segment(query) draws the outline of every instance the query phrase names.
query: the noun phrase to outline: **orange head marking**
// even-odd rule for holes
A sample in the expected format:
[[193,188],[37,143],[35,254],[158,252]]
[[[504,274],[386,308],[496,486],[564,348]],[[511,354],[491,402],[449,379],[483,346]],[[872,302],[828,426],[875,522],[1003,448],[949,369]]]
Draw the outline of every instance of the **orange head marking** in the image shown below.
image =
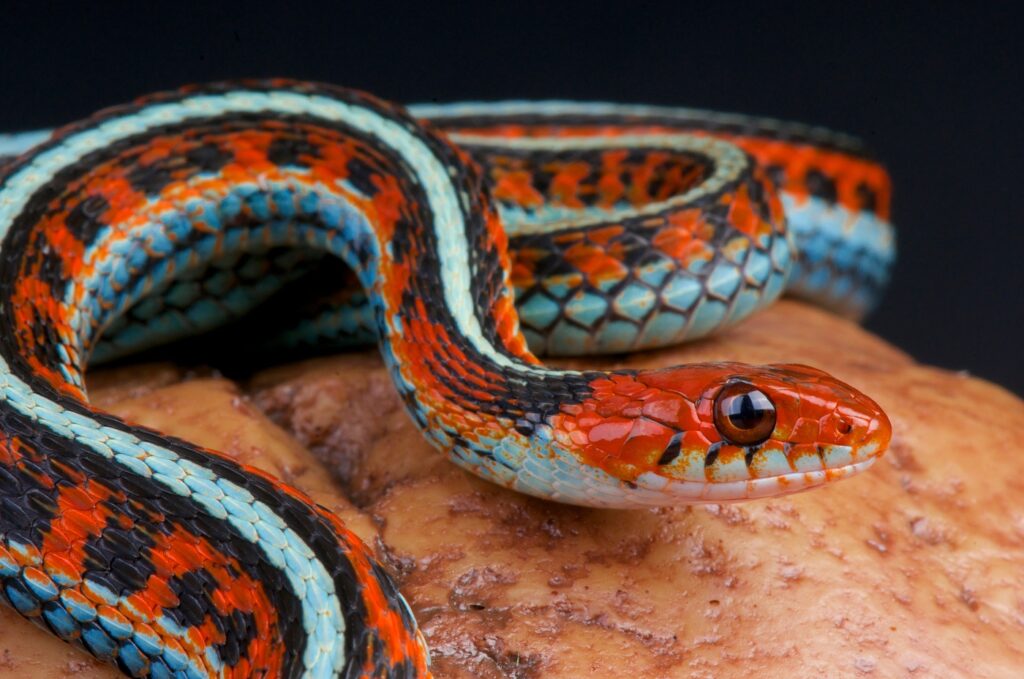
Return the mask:
[[866,468],[886,450],[892,432],[888,418],[876,403],[853,388],[817,369],[796,365],[751,366],[737,363],[720,363],[609,375],[591,382],[592,396],[578,405],[564,407],[551,423],[565,431],[574,453],[585,462],[639,488],[640,503],[717,502],[791,493],[852,475]]

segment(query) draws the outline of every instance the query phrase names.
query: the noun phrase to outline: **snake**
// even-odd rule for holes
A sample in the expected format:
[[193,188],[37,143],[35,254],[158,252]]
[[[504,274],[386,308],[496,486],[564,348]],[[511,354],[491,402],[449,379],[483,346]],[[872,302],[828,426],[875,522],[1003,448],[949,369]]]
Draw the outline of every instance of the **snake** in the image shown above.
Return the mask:
[[876,401],[819,369],[797,364],[694,363],[654,369],[577,370],[546,367],[537,355],[613,353],[671,344],[721,331],[788,293],[857,318],[873,305],[887,278],[894,249],[889,214],[889,179],[881,165],[852,138],[803,125],[677,108],[560,101],[432,104],[403,108],[365,93],[324,84],[270,80],[206,84],[148,96],[54,131],[0,139],[0,368],[0,598],[24,617],[131,676],[174,677],[429,677],[429,646],[387,568],[334,514],[278,479],[218,452],[125,421],[88,404],[83,370],[107,341],[108,354],[208,329],[257,305],[330,257],[350,270],[312,324],[284,328],[292,338],[371,332],[407,412],[429,442],[457,465],[502,487],[544,499],[592,507],[634,508],[743,501],[801,491],[851,476],[870,467],[888,447],[892,425]]

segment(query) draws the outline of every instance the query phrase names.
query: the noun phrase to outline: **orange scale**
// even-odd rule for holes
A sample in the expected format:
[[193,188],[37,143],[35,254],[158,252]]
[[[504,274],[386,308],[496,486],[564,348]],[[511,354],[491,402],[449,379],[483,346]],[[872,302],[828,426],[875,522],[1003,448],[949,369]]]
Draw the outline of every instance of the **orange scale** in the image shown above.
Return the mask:
[[79,537],[69,533],[65,526],[62,525],[61,521],[57,520],[52,522],[44,535],[44,543],[43,548],[45,552],[58,554],[68,552],[77,544]]
[[52,578],[67,580],[77,580],[81,577],[82,569],[78,566],[63,553],[49,552],[44,555],[43,565],[46,571]]
[[680,262],[684,268],[689,269],[697,262],[709,262],[715,257],[715,249],[707,243],[702,241],[694,241],[686,250],[679,259]]
[[171,155],[174,149],[172,145],[165,139],[158,138],[151,141],[148,147],[138,157],[138,163],[142,165],[150,165]]
[[32,478],[37,484],[47,489],[53,489],[54,485],[55,485],[53,479],[41,470],[34,470],[21,465],[21,473]]
[[208,542],[204,540],[198,540],[194,548],[197,556],[200,561],[218,563],[223,561],[223,555],[218,549]]
[[744,448],[726,444],[719,447],[716,459],[716,465],[726,466],[745,458],[746,452]]
[[644,385],[644,389],[633,396],[638,400],[646,402],[657,398],[663,394],[661,390],[651,386]]
[[104,618],[110,620],[115,624],[119,626],[132,627],[132,622],[120,611],[118,609],[105,604],[97,606],[97,614]]
[[171,654],[181,656],[191,656],[184,648],[178,640],[170,636],[162,636],[162,642],[165,648],[169,650]]
[[94,585],[88,580],[83,580],[80,589],[81,592],[88,601],[101,608],[104,607],[110,608],[107,604],[107,599],[105,595],[101,594],[94,589]]
[[53,585],[53,583],[50,577],[36,566],[28,566],[22,572],[22,577],[38,586],[49,587]]
[[681,415],[677,423],[678,427],[686,429],[698,429],[704,424],[710,424],[710,421],[702,417],[698,410],[697,404],[684,398],[684,411]]
[[149,621],[157,619],[161,613],[146,590],[143,590],[129,595],[125,600],[125,605],[134,609],[131,613],[132,619],[138,621]]
[[602,169],[608,172],[618,172],[622,163],[628,159],[629,153],[628,149],[612,149],[601,153]]
[[589,438],[586,432],[578,429],[569,430],[566,426],[566,430],[570,431],[569,436],[571,442],[578,446],[584,446],[589,442]]
[[195,538],[189,534],[177,533],[160,541],[160,545],[150,551],[155,553],[159,551],[169,550],[167,564],[174,569],[174,574],[179,574],[195,565],[206,562],[197,555],[194,543],[190,542],[189,538]]
[[206,636],[200,627],[189,627],[185,632],[183,641],[194,651],[188,654],[190,657],[195,658],[200,655],[200,651],[209,645]]
[[706,455],[707,448],[714,443],[721,439],[717,436],[709,438],[706,433],[698,430],[689,430],[684,432],[680,444],[681,450],[698,450],[702,455]]
[[544,196],[534,187],[532,174],[522,169],[508,172],[495,172],[496,180],[494,187],[494,197],[501,201],[510,202],[525,208],[533,208],[540,207],[544,202]]
[[594,446],[609,454],[617,454],[632,430],[633,421],[622,418],[614,418],[602,422],[593,427],[587,432],[589,443]]
[[147,622],[138,621],[133,624],[133,630],[135,635],[139,636],[158,643],[163,643],[166,635],[165,633],[157,631],[152,625]]
[[[176,555],[162,550],[153,550],[150,556],[150,561],[157,574],[162,575],[172,575],[180,572],[181,565]],[[151,587],[153,578],[151,578]]]
[[588,401],[583,404],[584,413],[577,417],[577,422],[580,427],[587,428],[595,426],[605,418],[595,412],[595,403]]
[[719,442],[723,438],[712,420],[708,419],[701,419],[696,429],[704,439],[712,443]]
[[616,393],[632,396],[641,392],[646,388],[645,385],[637,381],[634,376],[628,375],[613,375],[612,380]]
[[851,422],[849,423],[836,413],[830,413],[819,419],[819,430],[824,439],[837,442],[841,444],[852,439],[857,433],[858,427]]
[[[257,609],[257,600],[250,585],[246,580],[239,579],[230,583],[229,588],[225,595],[225,610],[229,610],[232,606],[243,610],[252,611]],[[219,589],[218,594],[223,591]]]
[[597,186],[599,198],[597,203],[604,208],[610,208],[619,202],[624,194],[626,189],[625,185],[617,174],[605,174],[599,180]]
[[562,247],[567,247],[582,242],[585,238],[585,234],[578,231],[557,232],[550,237],[554,243]]
[[816,443],[819,439],[819,426],[817,420],[801,417],[797,419],[789,436],[789,440],[798,444],[811,443]]
[[699,421],[692,404],[683,397],[672,394],[665,395],[645,401],[638,415],[681,429],[691,429],[697,426]]
[[202,625],[198,628],[204,639],[207,646],[212,646],[222,644],[226,639],[225,633],[219,630],[216,624],[211,617],[207,617],[204,621]]
[[642,413],[645,417],[664,422],[675,422],[685,407],[686,401],[683,397],[658,391],[656,396],[647,399],[643,405],[642,409]]
[[801,400],[800,406],[799,417],[803,419],[813,420],[818,423],[822,417],[823,412],[827,415],[835,411],[839,406],[838,400],[834,398],[822,398],[817,396],[814,398],[805,398]]
[[230,163],[225,165],[221,168],[220,173],[224,181],[233,185],[248,183],[251,179],[247,170],[242,166],[236,163]]
[[20,563],[13,553],[6,548],[1,542],[0,545],[0,561],[11,563]]
[[625,417],[632,418],[637,418],[641,416],[642,412],[642,403],[634,400],[629,403],[628,405],[621,409],[620,414]]
[[611,256],[600,248],[592,245],[585,245],[581,243],[572,246],[564,252],[565,260],[580,271],[592,285],[599,285],[604,279],[616,279],[624,277],[628,272],[623,262]]
[[634,423],[627,440],[621,449],[620,461],[644,468],[654,467],[675,434],[675,430],[650,420],[638,419]]
[[10,444],[10,439],[5,439],[3,434],[0,432],[0,465],[10,466],[16,463],[21,457],[20,453],[16,450],[14,446]]
[[593,243],[600,245],[607,245],[619,237],[624,233],[624,228],[620,225],[614,225],[586,232],[585,237]]
[[245,170],[248,174],[256,170],[266,171],[275,169],[275,166],[267,160],[265,154],[260,150],[252,148],[245,148],[240,145],[234,150],[235,160],[234,164]]
[[754,238],[764,231],[765,224],[754,211],[750,200],[746,196],[746,190],[745,186],[741,189],[742,199],[734,203],[730,211],[730,218],[734,226],[740,231]]
[[87,610],[95,608],[92,601],[87,597],[78,589],[67,588],[61,592],[61,599],[65,600],[73,605]]
[[631,403],[631,399],[625,396],[619,395],[614,395],[600,400],[597,404],[596,409],[597,414],[603,417],[610,417],[618,414]]
[[704,179],[704,168],[696,164],[685,169],[674,167],[666,174],[665,187],[659,199],[663,200],[667,199],[673,195],[680,195],[691,189]]
[[95,535],[100,533],[106,525],[106,519],[105,512],[88,510],[69,510],[64,513],[64,523],[72,529],[78,532],[88,535]]
[[[226,676],[230,679],[243,679],[252,676],[253,674],[250,670],[250,666],[247,657],[240,657],[235,666],[226,669]],[[253,649],[251,647],[249,653],[253,653]],[[273,676],[268,671],[267,676]]]

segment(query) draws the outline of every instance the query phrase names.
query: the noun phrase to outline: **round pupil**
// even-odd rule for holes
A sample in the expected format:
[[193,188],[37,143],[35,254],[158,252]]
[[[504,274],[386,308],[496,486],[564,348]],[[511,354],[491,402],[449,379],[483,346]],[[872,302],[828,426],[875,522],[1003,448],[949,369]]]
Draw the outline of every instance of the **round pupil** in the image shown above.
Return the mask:
[[718,395],[715,405],[715,425],[724,439],[733,445],[750,446],[760,445],[770,437],[776,425],[776,413],[774,405],[767,395],[749,384],[743,383],[732,383],[725,386]]
[[755,391],[731,397],[725,405],[726,413],[733,425],[739,429],[752,429],[758,426],[771,411],[772,406],[761,392]]

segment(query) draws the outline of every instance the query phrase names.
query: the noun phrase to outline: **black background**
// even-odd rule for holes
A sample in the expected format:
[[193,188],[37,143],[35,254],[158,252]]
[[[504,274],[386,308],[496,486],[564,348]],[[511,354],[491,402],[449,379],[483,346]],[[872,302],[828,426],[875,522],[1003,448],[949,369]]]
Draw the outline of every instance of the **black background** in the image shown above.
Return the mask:
[[1024,203],[1021,199],[1022,89],[1019,22],[1010,9],[968,10],[958,5],[844,2],[831,7],[773,2],[702,5],[624,1],[565,6],[479,2],[462,5],[350,3],[246,3],[245,9],[217,2],[193,11],[168,3],[80,3],[76,13],[61,5],[6,3],[0,15],[0,131],[57,125],[147,92],[204,80],[275,75],[327,81],[365,89],[397,101],[515,98],[572,98],[672,104],[767,115],[819,124],[862,136],[887,164],[895,180],[894,220],[899,230],[899,260],[889,293],[866,325],[924,362],[971,371],[1024,394],[1024,363],[1021,337],[1024,324]]

